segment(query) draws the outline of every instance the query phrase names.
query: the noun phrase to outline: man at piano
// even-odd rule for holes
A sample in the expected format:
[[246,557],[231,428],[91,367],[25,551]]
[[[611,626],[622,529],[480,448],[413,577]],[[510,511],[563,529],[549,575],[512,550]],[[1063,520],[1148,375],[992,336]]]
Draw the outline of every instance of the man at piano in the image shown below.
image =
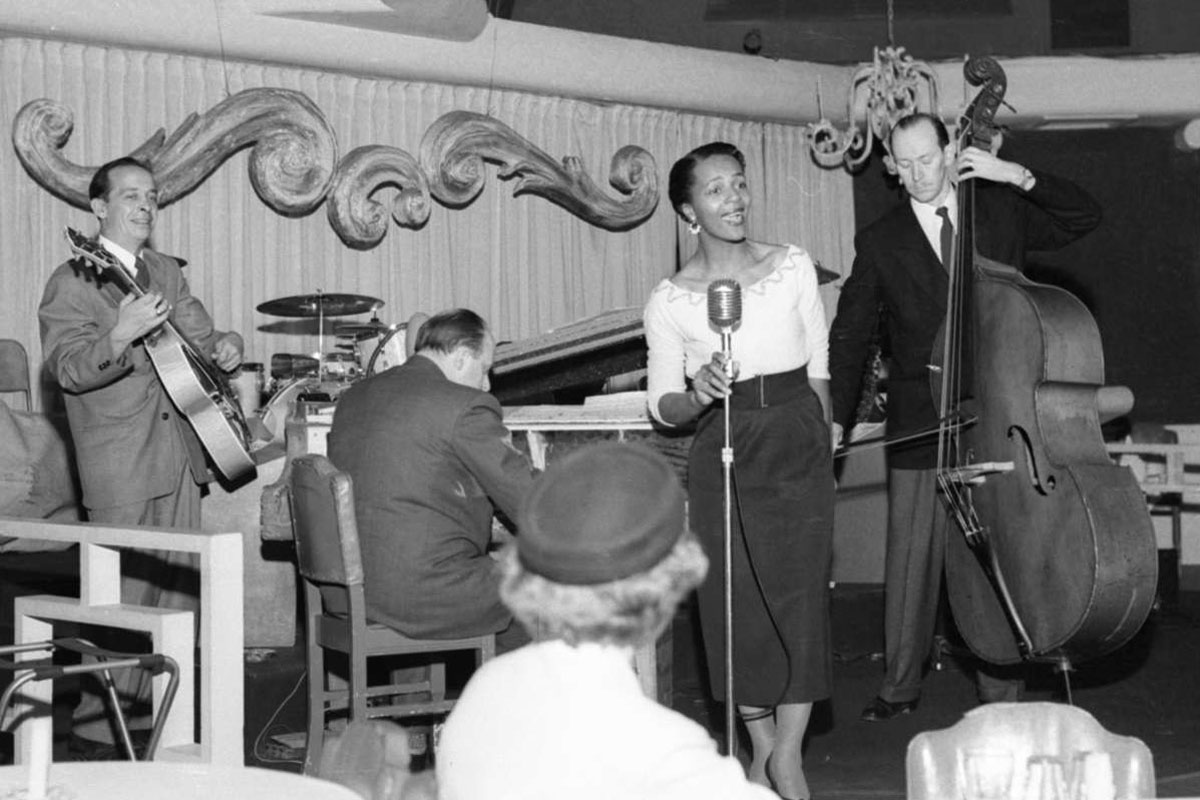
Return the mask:
[[484,320],[471,310],[455,309],[432,315],[415,333],[414,354],[407,361],[352,386],[339,400],[328,442],[329,459],[354,480],[357,523],[363,555],[366,596],[370,618],[416,638],[446,638],[497,633],[497,650],[513,649],[529,640],[499,598],[497,569],[488,552],[495,509],[515,521],[521,499],[532,483],[533,469],[526,456],[513,448],[499,403],[488,391],[495,341]]
[[[133,158],[120,158],[99,167],[88,186],[91,207],[99,221],[99,243],[145,287],[143,296],[123,295],[116,282],[80,257],[59,265],[49,279],[38,312],[46,366],[62,389],[82,488],[82,501],[90,521],[123,525],[200,528],[200,484],[211,479],[199,439],[173,405],[148,356],[143,338],[168,320],[220,368],[231,371],[242,362],[243,342],[237,333],[217,331],[203,304],[191,294],[179,260],[147,247],[157,217],[158,195],[155,177],[146,165]],[[198,578],[188,553],[128,552],[123,559],[122,602],[169,608],[197,609]],[[76,734],[101,743],[113,741],[100,695],[87,694],[76,713],[77,723],[86,717],[91,723],[76,727]],[[138,671],[121,671],[115,677],[122,693],[149,702],[149,681]],[[134,712],[131,728],[148,727],[150,717]]]

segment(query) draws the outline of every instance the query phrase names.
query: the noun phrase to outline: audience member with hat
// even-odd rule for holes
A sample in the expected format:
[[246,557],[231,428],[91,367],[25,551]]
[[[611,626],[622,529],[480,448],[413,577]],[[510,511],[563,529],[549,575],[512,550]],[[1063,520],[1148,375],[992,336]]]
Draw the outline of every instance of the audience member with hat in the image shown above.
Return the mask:
[[537,479],[521,505],[517,539],[501,556],[503,602],[538,641],[488,663],[473,676],[443,729],[436,772],[442,800],[601,798],[773,798],[771,791],[747,781],[737,761],[720,755],[704,727],[644,696],[633,669],[634,648],[654,641],[670,622],[680,600],[704,578],[708,563],[686,520],[685,494],[668,461],[642,445],[613,443],[596,444],[566,456]]

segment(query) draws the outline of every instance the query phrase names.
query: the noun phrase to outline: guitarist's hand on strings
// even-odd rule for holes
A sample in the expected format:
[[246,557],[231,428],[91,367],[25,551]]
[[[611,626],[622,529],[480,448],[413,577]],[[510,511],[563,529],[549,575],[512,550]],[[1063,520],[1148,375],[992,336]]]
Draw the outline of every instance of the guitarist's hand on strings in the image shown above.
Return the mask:
[[215,342],[213,352],[213,360],[219,368],[227,372],[234,370],[242,363],[243,355],[243,343],[241,338],[237,333],[230,332],[225,334]]
[[110,334],[112,346],[115,353],[121,353],[133,342],[162,325],[168,319],[171,309],[170,305],[158,292],[148,292],[142,296],[126,295],[120,303],[117,322]]

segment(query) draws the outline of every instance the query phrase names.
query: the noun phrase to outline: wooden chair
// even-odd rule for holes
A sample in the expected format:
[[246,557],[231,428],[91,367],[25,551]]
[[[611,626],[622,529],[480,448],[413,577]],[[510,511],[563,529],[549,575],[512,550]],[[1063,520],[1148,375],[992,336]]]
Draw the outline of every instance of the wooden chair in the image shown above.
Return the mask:
[[[326,714],[330,710],[347,709],[350,723],[381,717],[406,717],[448,713],[455,701],[446,696],[445,661],[434,658],[423,681],[369,685],[368,660],[376,657],[415,654],[447,654],[457,651],[474,651],[477,666],[495,655],[495,638],[491,635],[454,639],[414,639],[367,619],[360,548],[355,516],[352,479],[320,454],[310,454],[296,457],[290,466],[289,493],[298,567],[304,588],[306,652],[309,696],[308,735],[304,771],[313,775],[321,762]],[[349,685],[345,688],[331,687],[327,679],[324,649],[345,653],[349,662]],[[389,698],[385,703],[367,703],[373,698]]]
[[[1089,753],[1106,754],[1116,797],[1154,798],[1156,789],[1152,758],[1148,747],[1139,739],[1110,733],[1088,712],[1075,706],[1048,702],[987,704],[970,711],[955,725],[944,729],[920,733],[910,741],[906,757],[907,800],[941,800],[952,797],[972,797],[963,784],[968,751],[985,756],[1007,769],[1012,796],[1021,797],[1030,757],[1049,756],[1062,760],[1065,781],[1077,778],[1079,759]],[[1105,796],[1097,790],[1092,796]]]
[[23,393],[25,401],[25,411],[31,411],[31,404],[30,373],[27,352],[21,343],[12,339],[0,339],[0,393]]

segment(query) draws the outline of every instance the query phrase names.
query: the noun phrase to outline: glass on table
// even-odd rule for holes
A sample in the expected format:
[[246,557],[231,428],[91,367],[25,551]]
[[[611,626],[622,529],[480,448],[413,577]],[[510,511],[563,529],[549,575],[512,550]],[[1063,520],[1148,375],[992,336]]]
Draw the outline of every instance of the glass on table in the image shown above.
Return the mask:
[[1066,800],[1065,772],[1063,758],[1047,755],[1033,755],[1028,759],[1022,800]]
[[1010,796],[1013,773],[1014,757],[1010,750],[999,748],[967,748],[959,751],[959,788],[963,800],[1007,800]]

